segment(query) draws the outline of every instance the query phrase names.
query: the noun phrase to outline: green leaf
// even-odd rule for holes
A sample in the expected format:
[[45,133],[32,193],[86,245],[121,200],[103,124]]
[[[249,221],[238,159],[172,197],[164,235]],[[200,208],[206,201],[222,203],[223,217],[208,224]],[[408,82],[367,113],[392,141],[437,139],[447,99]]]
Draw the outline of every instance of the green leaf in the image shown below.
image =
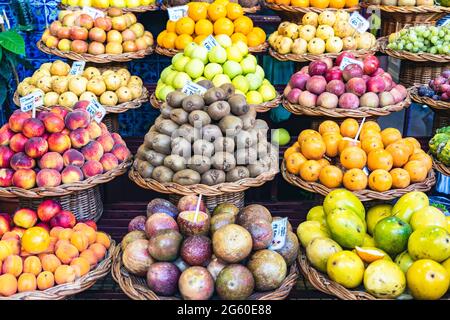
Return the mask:
[[5,102],[7,95],[7,86],[6,82],[0,82],[0,105],[3,105],[4,101]]
[[25,42],[21,35],[14,31],[8,30],[10,31],[0,32],[0,45],[4,48],[15,54],[20,55],[25,55]]

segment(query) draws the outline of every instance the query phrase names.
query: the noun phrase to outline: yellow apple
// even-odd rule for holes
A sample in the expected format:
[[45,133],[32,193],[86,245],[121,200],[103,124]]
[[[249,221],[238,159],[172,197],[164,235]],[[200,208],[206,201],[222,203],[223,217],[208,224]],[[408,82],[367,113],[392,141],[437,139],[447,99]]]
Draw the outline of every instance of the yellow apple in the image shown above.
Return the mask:
[[319,25],[326,25],[333,26],[336,20],[336,17],[334,13],[330,11],[324,11],[319,15],[318,20]]
[[112,7],[121,8],[125,8],[127,6],[126,1],[127,0],[110,0],[109,3],[110,1],[110,6]]
[[363,34],[357,34],[355,37],[355,38],[357,45],[357,49],[369,49],[375,45],[376,41],[376,39],[373,34],[372,34],[368,32],[364,32]]
[[311,25],[315,27],[319,26],[318,25],[318,14],[313,12],[307,12],[302,18],[302,24],[305,25]]
[[155,3],[155,0],[142,0],[140,1],[142,6],[147,6]]
[[343,41],[338,37],[330,37],[326,42],[326,51],[330,53],[338,53],[342,51],[343,47]]
[[357,45],[356,40],[352,37],[346,37],[342,39],[343,43],[343,50],[355,50],[357,49]]
[[299,37],[307,41],[309,41],[314,38],[316,33],[316,29],[314,26],[310,25],[305,25],[301,27],[299,33]]
[[92,6],[98,8],[108,8],[109,6],[109,0],[92,0]]
[[292,53],[297,54],[305,54],[307,50],[307,45],[308,45],[307,41],[301,38],[298,38],[297,40],[296,38],[291,48]]
[[320,38],[313,38],[308,44],[308,52],[312,54],[321,54],[325,52],[325,45],[326,47],[325,41]]
[[320,25],[317,29],[316,33],[316,37],[323,39],[321,40],[326,40],[334,36],[334,31],[332,27],[328,25]]

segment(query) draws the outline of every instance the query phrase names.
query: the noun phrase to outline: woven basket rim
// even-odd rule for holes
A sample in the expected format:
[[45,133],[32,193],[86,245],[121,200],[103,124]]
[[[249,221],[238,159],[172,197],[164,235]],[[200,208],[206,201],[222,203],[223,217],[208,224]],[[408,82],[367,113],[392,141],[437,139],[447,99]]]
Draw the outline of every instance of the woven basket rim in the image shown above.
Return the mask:
[[29,189],[28,190],[16,187],[0,187],[0,197],[11,198],[32,198],[55,197],[66,195],[92,188],[100,184],[103,184],[109,182],[115,178],[126,173],[127,169],[131,166],[133,160],[131,156],[130,158],[122,162],[115,168],[107,172],[91,177],[79,182],[69,184],[65,184],[55,187],[40,187]]
[[[384,192],[380,192],[368,189],[357,191],[352,191],[353,194],[359,198],[362,202],[378,200],[392,200],[412,191],[422,191],[424,192],[429,191],[436,182],[435,172],[431,169],[428,173],[426,179],[419,183],[410,184],[407,188],[401,189],[391,189]],[[333,189],[329,188],[318,182],[306,182],[300,177],[288,172],[285,165],[285,160],[283,159],[281,170],[282,175],[285,180],[292,185],[298,187],[307,191],[320,194],[324,196],[328,195]]]
[[[170,57],[172,57],[179,53],[183,52],[183,50],[173,49],[169,49],[162,47],[161,46],[157,44],[155,47],[155,53],[165,56]],[[257,46],[253,47],[249,47],[248,49],[250,53],[262,53],[266,52],[269,47],[269,45],[267,41],[265,41],[265,42]]]
[[103,260],[95,268],[71,283],[61,284],[42,291],[37,290],[35,291],[18,293],[8,297],[0,297],[0,300],[61,300],[86,290],[93,286],[96,282],[98,280],[106,276],[110,272],[111,268],[113,255],[116,249],[115,241],[108,235],[110,242],[110,246]]
[[450,176],[450,168],[438,160],[433,157],[435,156],[432,156],[433,164],[433,168],[435,169],[442,174],[448,176]]
[[67,52],[64,52],[56,48],[50,48],[45,45],[41,39],[36,44],[39,50],[45,53],[76,61],[82,61],[91,62],[95,63],[102,64],[113,62],[127,62],[136,59],[141,59],[148,55],[152,54],[153,50],[153,47],[148,47],[147,49],[134,52],[125,53],[112,55],[108,54],[93,55],[88,53],[79,54],[71,51]]
[[361,7],[374,10],[378,9],[382,11],[393,13],[411,14],[426,13],[437,13],[450,12],[450,7],[436,6],[438,5],[428,6],[423,5],[421,6],[400,6],[382,5],[378,5],[367,3],[363,1],[359,3]]
[[[146,6],[140,6],[132,8],[120,8],[124,13],[131,12],[140,13],[150,11],[155,11],[159,10],[159,9],[158,5],[154,4]],[[82,7],[76,6],[63,5],[62,3],[59,3],[58,6],[59,9],[64,10],[77,11],[82,10]],[[106,12],[112,7],[106,8],[97,8],[93,7],[96,9],[105,12]]]
[[265,0],[263,2],[264,6],[272,10],[279,11],[283,11],[293,13],[297,13],[302,14],[310,12],[320,13],[324,11],[336,11],[341,10],[349,12],[357,11],[361,8],[359,6],[355,6],[350,8],[337,9],[333,8],[327,8],[323,9],[315,7],[301,7],[281,4],[269,3]]
[[[122,267],[122,263],[121,254],[122,252],[120,243],[118,244],[113,254],[111,270],[112,277],[119,285],[123,292],[130,298],[134,300],[181,300],[181,298],[177,296],[165,297],[159,296],[147,287],[142,285],[136,281],[132,280],[138,277],[128,274]],[[273,291],[261,292],[257,292],[251,295],[247,300],[282,300],[286,299],[295,285],[298,277],[298,271],[297,260],[289,267],[289,272],[279,288]]]
[[421,85],[417,84],[412,87],[411,86],[410,96],[411,94],[411,99],[415,102],[426,105],[433,109],[442,110],[450,110],[450,102],[446,102],[438,100],[433,100],[432,98],[419,96],[418,93],[418,89]]
[[139,186],[144,189],[149,189],[160,193],[169,194],[187,195],[200,194],[207,196],[216,196],[228,193],[244,191],[250,188],[261,186],[267,182],[273,180],[275,176],[279,171],[278,169],[262,173],[262,174],[255,178],[247,178],[239,180],[235,182],[227,182],[212,186],[201,184],[188,185],[184,186],[173,182],[165,183],[161,183],[151,178],[149,179],[145,179],[132,167],[129,172],[129,178]]
[[283,94],[282,103],[283,107],[290,112],[296,115],[319,116],[323,117],[323,116],[331,118],[345,118],[349,117],[354,118],[359,118],[379,116],[385,116],[395,112],[401,111],[403,109],[407,108],[411,105],[410,88],[407,91],[407,97],[401,102],[397,104],[379,108],[366,107],[362,107],[357,109],[345,109],[341,108],[329,109],[322,107],[307,107],[296,104],[291,104]]
[[[251,7],[242,7],[244,13],[255,13],[262,9],[261,8],[261,7],[258,3],[258,5]],[[160,5],[160,9],[166,12],[167,8],[173,7],[163,3]],[[191,2],[193,2],[192,0]]]

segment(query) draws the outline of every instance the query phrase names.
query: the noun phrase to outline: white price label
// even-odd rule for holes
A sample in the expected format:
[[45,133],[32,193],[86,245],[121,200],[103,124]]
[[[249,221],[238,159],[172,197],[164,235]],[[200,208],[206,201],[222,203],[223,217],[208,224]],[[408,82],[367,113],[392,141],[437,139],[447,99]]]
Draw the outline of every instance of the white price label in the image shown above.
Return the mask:
[[187,16],[188,11],[188,7],[187,5],[183,5],[183,6],[170,7],[166,10],[168,11],[169,20],[174,21],[176,21],[183,17]]
[[349,22],[349,24],[360,33],[364,33],[365,32],[369,29],[370,25],[369,21],[356,11],[350,15]]
[[272,240],[271,244],[269,247],[270,250],[278,250],[284,247],[286,240],[288,219],[287,218],[283,218],[272,222],[273,237]]
[[96,9],[92,7],[86,7],[86,6],[82,8],[82,11],[89,15],[90,16],[94,19],[96,19],[98,17],[105,17],[105,13],[103,11]]
[[72,66],[69,73],[71,75],[76,75],[74,76],[80,75],[83,73],[85,66],[86,62],[84,61],[75,61],[72,65]]
[[188,82],[182,89],[181,91],[187,95],[192,95],[196,94],[203,95],[207,90],[207,89],[193,82]]
[[362,68],[363,68],[363,62],[358,60],[346,57],[344,57],[341,61],[340,65],[340,69],[343,70],[349,65],[353,64],[357,64],[358,65]]
[[218,46],[219,46],[219,44],[215,38],[211,35],[209,35],[202,43],[202,44],[209,52],[213,47]]
[[92,117],[97,123],[100,123],[106,114],[106,109],[95,99],[93,99],[87,107],[86,109]]
[[44,104],[43,99],[44,96],[42,91],[35,91],[19,99],[20,103],[20,107],[22,112],[27,112],[31,110],[39,107],[43,105]]
[[449,25],[450,25],[450,18],[448,18],[440,25],[443,27]]

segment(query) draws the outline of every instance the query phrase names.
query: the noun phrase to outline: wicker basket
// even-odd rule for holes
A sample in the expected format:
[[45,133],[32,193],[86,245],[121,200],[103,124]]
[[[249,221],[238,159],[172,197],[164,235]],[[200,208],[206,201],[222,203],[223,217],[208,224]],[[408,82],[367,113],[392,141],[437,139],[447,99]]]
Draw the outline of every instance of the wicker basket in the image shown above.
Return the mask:
[[47,197],[59,197],[72,194],[81,191],[89,189],[100,184],[104,184],[125,173],[132,164],[132,157],[122,163],[114,169],[102,174],[91,177],[79,182],[69,184],[65,184],[55,187],[39,187],[28,190],[16,187],[4,187],[0,188],[0,198],[26,198],[41,199]]
[[83,61],[96,63],[101,64],[113,62],[126,62],[137,59],[141,59],[148,55],[152,54],[153,50],[153,47],[150,47],[144,50],[141,50],[136,52],[132,52],[112,55],[108,54],[93,55],[88,53],[79,54],[71,51],[65,52],[60,50],[56,48],[50,48],[45,45],[40,39],[36,44],[39,50],[50,55],[54,55],[71,60],[78,61]]
[[[155,53],[159,54],[164,56],[171,57],[175,56],[178,53],[182,52],[182,50],[174,49],[170,49],[164,48],[158,45],[156,45],[155,49]],[[269,46],[267,42],[266,42],[254,47],[250,47],[248,48],[250,53],[265,53],[267,50]]]
[[[406,188],[402,189],[393,189],[383,192],[379,192],[368,189],[351,192],[355,195],[362,201],[385,200],[392,200],[412,191],[420,191],[425,192],[430,190],[436,182],[434,171],[430,170],[427,177],[423,182],[411,184]],[[300,177],[288,172],[285,165],[285,160],[283,160],[281,171],[283,178],[292,185],[298,187],[307,191],[320,194],[324,196],[328,195],[333,189],[331,189],[318,182],[309,182],[305,181]]]
[[104,259],[92,270],[83,276],[73,281],[75,282],[58,285],[42,291],[35,291],[18,293],[8,297],[0,297],[0,300],[61,300],[69,298],[74,295],[89,289],[96,283],[96,281],[104,277],[110,273],[112,263],[113,253],[117,250],[114,240],[111,240],[111,244]]
[[[219,204],[224,203],[230,203],[236,205],[240,209],[244,208],[245,198],[245,191],[239,191],[241,192],[225,193],[221,195],[213,196],[206,196],[202,197],[208,210],[212,212]],[[171,194],[169,196],[169,200],[176,205],[178,204],[179,200],[183,195]]]
[[440,172],[442,174],[448,176],[450,176],[450,168],[441,162],[437,160],[433,157],[432,156],[433,160],[433,168]]
[[418,91],[418,87],[419,89],[420,85],[416,85],[410,89],[410,94],[413,101],[421,104],[426,105],[435,110],[441,111],[445,111],[450,112],[450,102],[447,102],[439,100],[435,100],[431,98],[427,97],[419,96]]
[[[124,293],[133,300],[181,300],[181,296],[173,296],[169,297],[159,296],[148,288],[145,278],[135,276],[129,273],[122,264],[122,253],[121,246],[118,245],[113,254],[113,260],[111,269],[112,277],[119,285]],[[295,262],[289,269],[289,273],[279,288],[273,291],[261,292],[257,292],[251,295],[247,300],[285,300],[289,295],[296,283],[298,276],[298,268]]]
[[378,40],[379,44],[379,50],[383,53],[397,59],[407,60],[411,61],[420,62],[427,62],[446,63],[450,63],[450,55],[440,54],[433,54],[424,52],[422,53],[415,53],[403,50],[395,50],[387,48],[388,42],[388,37],[383,37]]
[[[259,12],[257,11],[261,10],[261,7],[258,3],[258,5],[251,7],[242,7],[244,13],[248,14],[249,13],[253,14],[254,13]],[[167,8],[172,7],[164,3],[162,3],[160,7],[161,10],[167,10]],[[189,1],[192,2],[198,2],[196,1]]]
[[[140,6],[132,8],[121,8],[122,11],[126,13],[127,12],[141,13],[149,11],[155,11],[159,10],[159,9],[158,5],[154,4],[146,6]],[[82,10],[82,8],[81,7],[65,5],[59,3],[58,8],[62,10],[66,10],[75,11]],[[106,12],[107,12],[109,8],[97,8],[95,9],[100,10]]]

